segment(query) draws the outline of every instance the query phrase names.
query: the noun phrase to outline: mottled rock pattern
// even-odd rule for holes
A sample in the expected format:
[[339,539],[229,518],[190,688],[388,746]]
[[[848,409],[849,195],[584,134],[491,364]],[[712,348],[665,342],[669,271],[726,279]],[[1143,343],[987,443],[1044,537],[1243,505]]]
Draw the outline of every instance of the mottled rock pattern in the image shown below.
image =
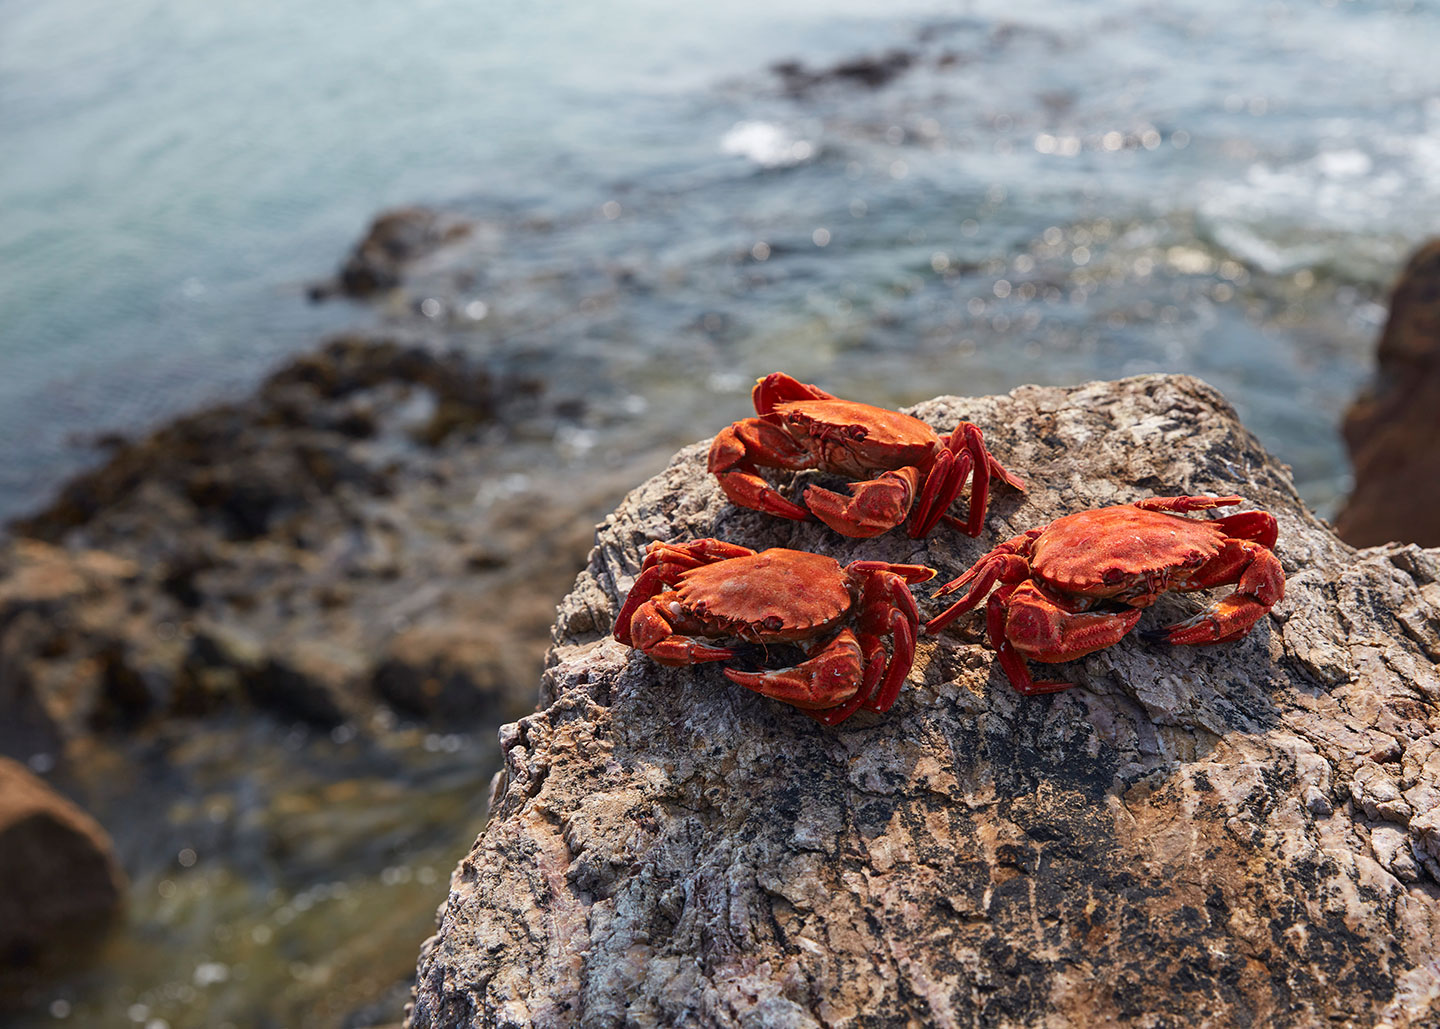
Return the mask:
[[123,899],[125,882],[107,835],[93,819],[15,762],[0,757],[0,884],[0,958],[14,959],[65,940],[68,933],[99,927],[116,912]]
[[1440,547],[1440,449],[1436,445],[1440,431],[1440,238],[1427,243],[1413,255],[1393,290],[1389,318],[1378,345],[1376,377],[1347,412],[1343,428],[1355,474],[1355,487],[1337,519],[1337,533],[1353,545],[1365,546],[1397,541]]
[[[1289,481],[1216,392],[1192,378],[1153,376],[1065,389],[1026,387],[1004,397],[932,400],[914,411],[937,429],[973,419],[998,457],[1031,479],[1029,493],[1000,492],[981,540],[941,532],[917,542],[895,532],[871,541],[844,540],[815,525],[778,522],[728,505],[704,471],[705,444],[684,449],[666,471],[634,491],[602,528],[588,568],[561,607],[539,712],[501,730],[505,759],[487,827],[454,875],[438,931],[421,956],[411,1029],[464,1026],[744,1026],[1433,1025],[1440,1021],[1440,719],[1440,554],[1408,545],[1354,552],[1305,509]],[[1081,686],[1043,699],[1011,692],[974,619],[922,644],[909,687],[888,715],[861,714],[834,730],[730,684],[713,668],[665,670],[617,644],[605,633],[649,540],[706,536],[938,567],[945,582],[998,539],[1077,510],[1159,494],[1236,492],[1277,515],[1288,596],[1241,642],[1210,648],[1167,648],[1136,637],[1058,670]],[[1153,628],[1196,608],[1197,598],[1167,598],[1140,623]],[[940,608],[922,585],[922,613]]]

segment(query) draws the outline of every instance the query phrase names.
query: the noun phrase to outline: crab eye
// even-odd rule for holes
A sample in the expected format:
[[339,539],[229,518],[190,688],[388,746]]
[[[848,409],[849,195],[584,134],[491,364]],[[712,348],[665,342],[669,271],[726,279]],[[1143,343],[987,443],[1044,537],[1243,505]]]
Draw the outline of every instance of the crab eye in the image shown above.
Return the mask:
[[1119,568],[1112,568],[1106,570],[1103,574],[1103,582],[1107,585],[1118,585],[1124,580],[1124,574]]
[[772,615],[765,618],[762,623],[764,628],[771,631],[778,630],[783,627],[783,619],[776,615]]

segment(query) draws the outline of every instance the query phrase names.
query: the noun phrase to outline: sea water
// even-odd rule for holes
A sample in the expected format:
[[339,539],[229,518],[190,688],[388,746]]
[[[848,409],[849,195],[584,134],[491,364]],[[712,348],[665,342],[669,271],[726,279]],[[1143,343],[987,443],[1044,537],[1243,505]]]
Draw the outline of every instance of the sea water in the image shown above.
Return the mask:
[[[1344,488],[1346,471],[1334,426],[1366,372],[1389,278],[1440,214],[1440,13],[1413,3],[1013,3],[744,2],[686,7],[634,0],[606,4],[258,2],[237,7],[186,0],[0,0],[0,516],[31,509],[96,452],[78,443],[104,431],[136,432],[177,411],[243,393],[274,363],[329,331],[373,321],[367,308],[306,303],[304,284],[331,271],[377,209],[416,202],[461,211],[494,229],[473,297],[446,298],[491,323],[432,327],[565,384],[575,374],[660,431],[698,437],[714,429],[687,400],[691,383],[739,398],[716,416],[742,414],[748,377],[779,367],[877,403],[1162,370],[1194,372],[1219,385],[1322,509]],[[814,71],[897,48],[914,58],[905,74],[877,89],[842,78],[797,91],[770,67],[789,58]],[[678,406],[694,424],[664,429]]]

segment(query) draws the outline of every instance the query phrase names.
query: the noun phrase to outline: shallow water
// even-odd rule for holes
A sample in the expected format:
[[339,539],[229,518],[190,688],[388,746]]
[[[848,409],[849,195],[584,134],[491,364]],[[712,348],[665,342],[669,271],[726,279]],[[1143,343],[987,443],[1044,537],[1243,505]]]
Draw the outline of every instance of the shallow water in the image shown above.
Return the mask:
[[[694,440],[747,411],[751,379],[778,367],[846,396],[888,404],[1154,371],[1190,371],[1221,387],[1322,513],[1345,491],[1347,472],[1335,425],[1369,368],[1387,282],[1440,210],[1440,13],[1404,4],[907,3],[882,16],[860,1],[680,8],[633,0],[605,5],[259,3],[224,11],[196,0],[0,0],[0,363],[0,517],[32,507],[92,453],[69,442],[74,433],[138,429],[169,413],[247,389],[268,365],[342,325],[376,325],[453,339],[584,402],[555,438],[503,454],[493,493],[540,490],[606,456]],[[131,829],[116,834],[137,887],[128,933],[106,944],[104,972],[45,992],[33,1023],[127,1024],[338,1024],[368,970],[413,959],[453,865],[473,837],[494,752],[488,741],[417,738],[419,761],[275,727],[235,730],[229,744],[189,755],[173,741],[136,741],[157,775],[138,799],[111,798]],[[302,287],[333,267],[379,207],[416,202],[462,211],[480,223],[472,239],[435,262],[407,296],[377,307],[306,304]],[[813,70],[896,47],[913,55],[909,69],[879,89],[833,79],[801,91],[769,66],[791,57]]]

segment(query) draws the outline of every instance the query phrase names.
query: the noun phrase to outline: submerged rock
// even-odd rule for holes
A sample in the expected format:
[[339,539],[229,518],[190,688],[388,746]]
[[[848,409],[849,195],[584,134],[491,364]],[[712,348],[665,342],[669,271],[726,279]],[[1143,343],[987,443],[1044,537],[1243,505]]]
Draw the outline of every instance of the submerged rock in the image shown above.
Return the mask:
[[[406,207],[383,212],[374,219],[365,237],[357,244],[340,269],[337,281],[338,291],[351,297],[365,298],[400,286],[414,264],[442,248],[469,235],[473,226],[456,216],[420,207]],[[312,291],[313,299],[324,299],[331,287],[315,287]]]
[[119,908],[126,884],[107,835],[94,820],[15,762],[0,757],[0,958],[13,959],[42,951],[80,931],[92,931],[103,925]]
[[1347,541],[1360,546],[1399,541],[1440,547],[1440,450],[1436,446],[1440,407],[1440,238],[1423,246],[1414,254],[1393,290],[1390,314],[1378,346],[1375,381],[1357,398],[1345,417],[1344,433],[1355,474],[1355,488],[1337,519],[1337,532]]
[[[934,400],[914,412],[939,430],[972,419],[1000,460],[1030,480],[1029,493],[998,492],[982,539],[939,531],[918,542],[896,532],[865,542],[730,507],[705,469],[705,443],[682,450],[667,470],[631,493],[602,527],[588,567],[560,608],[539,711],[501,730],[505,767],[494,787],[490,822],[454,875],[436,936],[423,947],[411,1029],[466,1026],[1130,1025],[1175,1024],[1434,1024],[1440,1013],[1440,724],[1440,554],[1411,546],[1352,551],[1303,507],[1284,468],[1267,455],[1214,390],[1191,378],[1152,376],[1067,389],[1027,387],[1001,397]],[[975,617],[921,643],[909,685],[887,715],[861,713],[834,730],[727,682],[713,666],[667,670],[616,643],[607,632],[649,540],[717,536],[741,543],[936,566],[944,583],[997,541],[1072,511],[1158,495],[1236,492],[1279,518],[1278,555],[1290,576],[1286,598],[1240,642],[1205,648],[1171,648],[1131,638],[1056,671],[1079,687],[1050,697],[1022,698],[1008,687]],[[1145,615],[1141,628],[1165,624],[1197,608],[1198,598],[1170,596]],[[942,607],[920,586],[922,614]]]
[[781,79],[785,91],[792,96],[802,96],[819,87],[831,83],[843,83],[874,89],[885,85],[906,72],[917,60],[917,54],[905,50],[893,49],[879,55],[863,55],[840,61],[826,68],[812,69],[795,60],[782,61],[773,65],[771,70]]

